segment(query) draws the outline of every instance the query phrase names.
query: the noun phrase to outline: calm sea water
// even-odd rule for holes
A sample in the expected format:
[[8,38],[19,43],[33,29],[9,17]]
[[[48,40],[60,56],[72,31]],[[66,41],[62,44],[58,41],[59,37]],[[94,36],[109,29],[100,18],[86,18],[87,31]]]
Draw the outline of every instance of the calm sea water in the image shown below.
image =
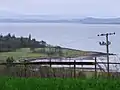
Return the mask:
[[97,51],[101,51],[105,52],[106,51],[104,46],[100,46],[99,43],[99,41],[104,41],[105,39],[105,37],[97,37],[97,34],[109,32],[116,32],[116,35],[114,36],[110,36],[110,38],[109,38],[112,43],[112,45],[110,47],[110,51],[119,54],[120,52],[120,25],[101,25],[95,24],[97,25],[90,24],[92,25],[86,24],[77,24],[71,23],[73,24],[63,23],[0,23],[0,33],[4,34],[5,36],[7,33],[11,33],[16,35],[17,36],[29,36],[27,35],[32,34],[32,37],[37,39],[38,40],[44,40],[50,44],[55,45],[61,45],[61,46],[73,48],[83,50]]

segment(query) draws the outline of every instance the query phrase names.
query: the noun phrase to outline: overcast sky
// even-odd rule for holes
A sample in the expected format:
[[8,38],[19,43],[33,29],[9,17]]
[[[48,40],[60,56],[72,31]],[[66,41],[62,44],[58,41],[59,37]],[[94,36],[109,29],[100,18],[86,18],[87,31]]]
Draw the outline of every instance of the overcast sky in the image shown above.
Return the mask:
[[65,15],[82,16],[88,16],[105,17],[116,17],[120,16],[120,0],[0,0],[0,10],[3,11],[7,11],[16,13],[25,14],[50,14],[54,15],[52,14],[59,15]]

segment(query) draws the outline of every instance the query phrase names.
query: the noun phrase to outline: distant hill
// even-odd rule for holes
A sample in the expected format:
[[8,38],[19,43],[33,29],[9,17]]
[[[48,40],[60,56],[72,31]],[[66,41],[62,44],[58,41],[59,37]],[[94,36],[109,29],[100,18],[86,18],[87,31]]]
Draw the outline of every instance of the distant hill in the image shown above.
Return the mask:
[[0,23],[74,23],[89,24],[120,24],[120,18],[113,18],[107,19],[95,18],[91,18],[77,19],[49,19],[35,18],[20,18],[14,17],[16,18],[0,18]]
[[99,18],[89,17],[85,18],[81,17],[71,17],[73,16],[69,17],[71,16],[66,17],[68,16],[53,15],[26,15],[18,14],[10,12],[4,11],[0,11],[0,23],[74,23],[89,24],[120,24],[120,18]]
[[106,19],[100,18],[95,18],[90,17],[80,20],[81,23],[86,24],[120,24],[120,18],[104,18]]

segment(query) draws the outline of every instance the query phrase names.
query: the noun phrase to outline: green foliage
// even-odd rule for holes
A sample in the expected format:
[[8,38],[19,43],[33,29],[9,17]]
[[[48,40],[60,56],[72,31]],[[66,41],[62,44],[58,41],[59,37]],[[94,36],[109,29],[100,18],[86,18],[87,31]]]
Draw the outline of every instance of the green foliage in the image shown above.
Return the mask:
[[31,48],[33,51],[34,48],[38,48],[45,47],[47,43],[44,41],[39,41],[41,42],[34,40],[36,39],[31,39],[31,35],[30,34],[28,38],[24,37],[16,37],[15,35],[11,35],[9,32],[9,34],[5,36],[1,35],[0,36],[0,52],[6,52],[15,51],[16,49],[23,48]]
[[12,64],[15,60],[14,61],[13,57],[8,57],[6,61],[7,65],[7,67],[9,67],[14,66]]
[[118,79],[79,79],[81,78],[77,79],[72,79],[68,78],[64,79],[58,78],[45,79],[44,77],[44,79],[36,78],[15,78],[1,77],[0,80],[0,90],[120,90],[120,80]]
[[13,57],[8,57],[6,61],[6,62],[11,64],[11,63],[15,62],[14,61]]

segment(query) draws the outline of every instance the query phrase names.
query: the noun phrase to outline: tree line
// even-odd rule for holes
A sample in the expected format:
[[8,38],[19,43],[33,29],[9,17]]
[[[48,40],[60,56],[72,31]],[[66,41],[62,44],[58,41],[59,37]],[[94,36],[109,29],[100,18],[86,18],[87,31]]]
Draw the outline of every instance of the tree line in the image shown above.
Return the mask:
[[30,34],[28,37],[21,37],[23,36],[19,37],[14,36],[16,35],[12,35],[9,33],[6,35],[0,35],[0,52],[4,52],[15,51],[16,49],[23,48],[32,48],[30,49],[38,48],[42,48],[46,47],[47,43],[46,42],[42,40],[43,41],[36,41],[36,39],[32,39]]

